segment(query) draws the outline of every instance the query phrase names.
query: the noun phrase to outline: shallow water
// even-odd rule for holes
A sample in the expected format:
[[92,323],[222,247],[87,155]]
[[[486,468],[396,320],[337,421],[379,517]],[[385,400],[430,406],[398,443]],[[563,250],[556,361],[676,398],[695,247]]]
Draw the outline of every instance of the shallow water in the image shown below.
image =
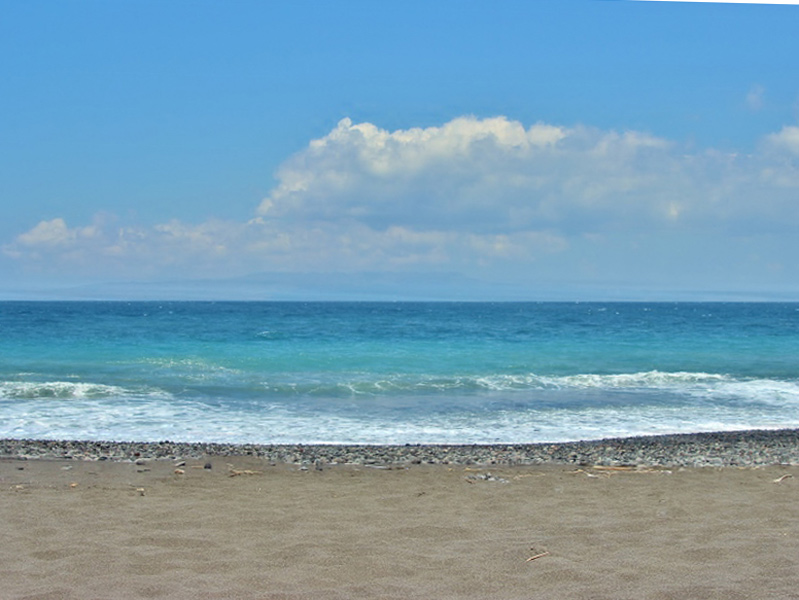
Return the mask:
[[558,441],[642,434],[799,426],[799,303],[320,303],[274,302],[0,302],[0,437],[284,443],[473,443]]

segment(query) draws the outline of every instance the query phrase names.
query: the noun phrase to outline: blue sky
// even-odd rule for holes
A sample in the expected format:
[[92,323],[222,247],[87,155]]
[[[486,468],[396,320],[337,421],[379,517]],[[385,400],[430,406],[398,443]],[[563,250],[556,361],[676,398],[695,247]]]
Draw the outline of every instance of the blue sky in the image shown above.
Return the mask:
[[118,2],[92,1],[24,3],[0,0],[0,203],[0,297],[462,298],[466,299],[713,298],[799,299],[799,37],[799,6],[741,4],[547,0],[516,2]]

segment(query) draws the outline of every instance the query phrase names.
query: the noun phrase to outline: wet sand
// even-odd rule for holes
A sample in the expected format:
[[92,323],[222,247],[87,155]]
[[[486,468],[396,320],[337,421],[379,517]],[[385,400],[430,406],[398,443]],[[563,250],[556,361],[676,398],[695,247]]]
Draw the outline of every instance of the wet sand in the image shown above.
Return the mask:
[[249,457],[226,456],[188,459],[179,467],[174,460],[109,461],[0,459],[0,597],[11,599],[341,599],[345,598],[426,599],[642,599],[799,598],[799,466],[616,469],[557,464],[522,466],[412,465],[380,468],[363,465],[326,465],[319,469]]

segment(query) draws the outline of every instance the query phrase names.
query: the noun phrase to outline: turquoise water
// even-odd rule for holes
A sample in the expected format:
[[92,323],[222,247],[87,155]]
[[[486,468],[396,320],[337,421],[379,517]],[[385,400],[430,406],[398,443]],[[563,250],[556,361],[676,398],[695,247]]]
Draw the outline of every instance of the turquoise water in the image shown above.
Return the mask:
[[569,440],[644,434],[758,428],[799,427],[799,303],[483,303],[115,302],[2,302],[0,312],[0,437],[289,443],[512,443]]

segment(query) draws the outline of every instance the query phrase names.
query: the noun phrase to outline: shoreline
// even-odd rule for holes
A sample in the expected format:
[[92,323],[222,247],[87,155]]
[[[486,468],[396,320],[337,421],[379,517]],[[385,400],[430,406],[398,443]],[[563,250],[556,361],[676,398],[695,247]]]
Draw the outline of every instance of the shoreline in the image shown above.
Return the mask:
[[407,466],[417,464],[500,466],[559,464],[648,467],[747,467],[777,465],[799,465],[799,429],[750,430],[625,437],[573,442],[514,444],[415,444],[397,445],[321,444],[246,444],[171,442],[134,442],[18,439],[0,439],[0,459],[57,459],[99,461],[133,461],[141,459],[197,459],[205,457],[252,457],[275,463],[316,466],[338,464]]

